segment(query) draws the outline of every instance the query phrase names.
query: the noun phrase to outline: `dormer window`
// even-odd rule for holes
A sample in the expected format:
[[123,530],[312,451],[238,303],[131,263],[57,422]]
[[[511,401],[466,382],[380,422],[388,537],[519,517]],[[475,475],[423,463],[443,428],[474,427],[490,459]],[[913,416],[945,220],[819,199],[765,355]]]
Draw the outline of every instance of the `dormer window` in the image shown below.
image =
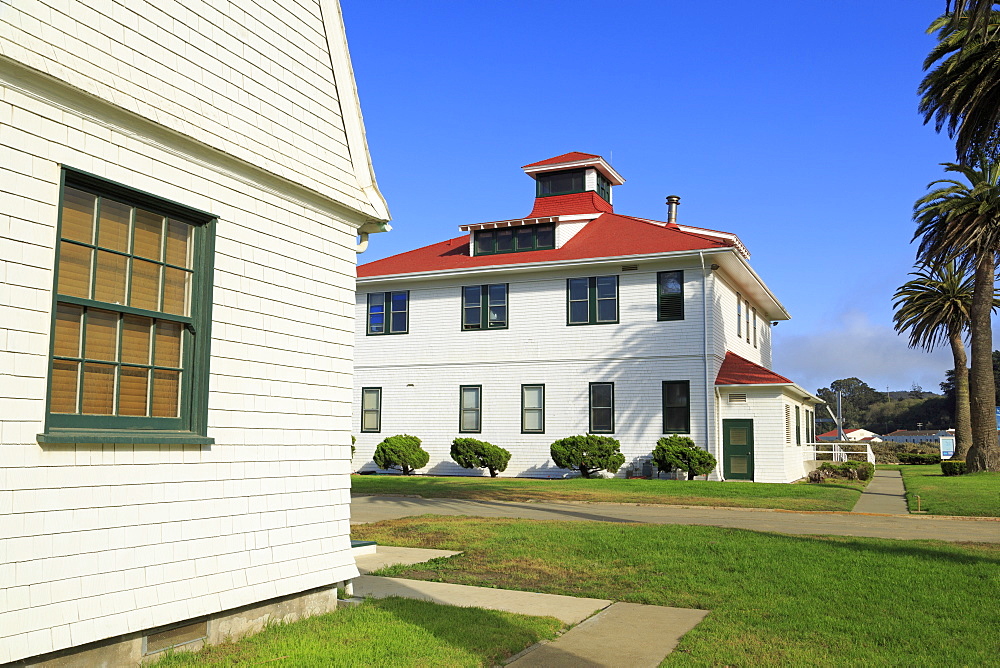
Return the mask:
[[585,188],[585,170],[579,169],[577,170],[569,170],[541,173],[536,176],[536,196],[541,197],[584,192]]
[[475,255],[481,255],[528,251],[555,248],[554,224],[545,224],[475,231]]

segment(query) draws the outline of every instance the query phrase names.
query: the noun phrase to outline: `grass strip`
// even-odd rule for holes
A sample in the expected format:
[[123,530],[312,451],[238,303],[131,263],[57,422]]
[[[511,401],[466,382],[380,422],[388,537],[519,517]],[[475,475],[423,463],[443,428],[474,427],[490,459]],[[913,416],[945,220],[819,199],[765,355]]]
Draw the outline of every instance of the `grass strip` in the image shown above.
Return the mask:
[[859,497],[865,483],[841,481],[816,484],[779,484],[763,483],[745,484],[729,482],[633,479],[544,479],[379,475],[355,475],[351,477],[353,494],[395,494],[416,495],[426,498],[445,498],[521,502],[549,502],[572,501],[761,508],[809,511],[850,511]]
[[244,666],[268,663],[276,666],[353,668],[359,666],[400,667],[440,667],[493,666],[540,640],[553,638],[562,627],[560,620],[549,617],[534,617],[478,608],[460,608],[401,598],[368,600],[360,606],[342,608],[333,613],[309,618],[294,623],[273,625],[259,633],[241,640],[207,647],[196,653],[181,652],[170,654],[156,664],[157,668],[192,666]]
[[983,472],[958,476],[944,476],[939,465],[884,465],[877,468],[889,470],[899,470],[902,476],[910,513],[918,510],[917,494],[920,498],[920,510],[935,515],[993,517],[1000,517],[1000,472]]
[[[828,536],[793,536],[714,527],[591,523],[425,516],[351,527],[355,536],[376,540],[381,544],[465,550],[463,555],[383,572],[395,576],[711,610],[706,620],[685,636],[663,665],[771,666],[888,665],[959,666],[992,665],[1000,654],[1000,628],[996,623],[996,601],[1000,599],[1000,546]],[[634,638],[622,642],[639,642],[656,628],[636,628]]]

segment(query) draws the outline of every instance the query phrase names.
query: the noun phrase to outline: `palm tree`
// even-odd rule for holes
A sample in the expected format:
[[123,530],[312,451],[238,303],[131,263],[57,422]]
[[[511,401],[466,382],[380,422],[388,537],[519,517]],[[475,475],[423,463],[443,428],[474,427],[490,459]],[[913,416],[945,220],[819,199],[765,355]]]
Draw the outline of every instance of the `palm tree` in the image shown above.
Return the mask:
[[956,1],[956,13],[941,16],[932,23],[927,32],[937,32],[938,43],[923,62],[923,70],[930,70],[917,89],[921,99],[918,108],[926,124],[933,119],[937,131],[944,129],[956,142],[956,152],[959,162],[970,164],[981,154],[995,155],[1000,141],[1000,18],[1000,12],[990,11],[984,14],[979,1]]
[[952,21],[965,20],[974,35],[983,36],[988,32],[990,16],[996,3],[992,0],[946,0],[946,14],[950,14]]
[[983,470],[1000,471],[1000,453],[995,416],[995,386],[992,367],[992,327],[991,320],[995,291],[994,285],[1000,241],[1000,163],[980,159],[976,167],[944,162],[945,171],[957,173],[966,180],[944,179],[933,182],[928,187],[942,185],[915,202],[914,217],[918,227],[915,236],[921,238],[918,255],[923,264],[933,266],[956,259],[963,268],[974,268],[973,296],[970,311],[971,368],[969,376],[972,434],[972,444],[966,456],[968,471],[973,472]]
[[900,287],[894,295],[894,328],[899,332],[909,331],[909,347],[919,347],[929,352],[947,340],[951,347],[954,363],[956,441],[953,459],[964,460],[972,442],[967,360],[963,337],[968,328],[973,291],[972,278],[957,268],[954,261],[933,267],[923,267],[909,275],[916,277]]

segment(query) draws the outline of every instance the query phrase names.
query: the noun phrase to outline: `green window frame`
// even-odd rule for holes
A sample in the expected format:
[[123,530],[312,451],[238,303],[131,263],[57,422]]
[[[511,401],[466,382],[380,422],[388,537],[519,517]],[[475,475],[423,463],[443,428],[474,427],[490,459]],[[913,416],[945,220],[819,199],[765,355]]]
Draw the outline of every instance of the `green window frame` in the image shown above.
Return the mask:
[[657,272],[657,321],[678,321],[684,319],[684,272],[680,270]]
[[459,433],[481,433],[482,421],[482,385],[462,385],[459,389]]
[[753,345],[755,349],[758,348],[758,320],[757,311],[754,306],[752,315],[753,327]]
[[618,301],[619,282],[617,275],[596,277],[567,279],[567,324],[571,326],[580,325],[613,324],[619,322]]
[[596,193],[606,201],[610,203],[611,199],[611,185],[609,180],[597,170],[596,175]]
[[215,224],[214,215],[80,171],[64,168],[61,178],[57,245],[55,263],[48,381],[44,432],[37,437],[38,443],[164,443],[211,444],[215,440],[207,437],[207,421]]
[[536,174],[536,197],[545,197],[584,192],[586,188],[586,169],[570,169]]
[[690,433],[690,381],[686,380],[679,381],[662,381],[663,434],[685,434]]
[[743,301],[741,293],[737,292],[736,295],[737,299],[736,303],[737,307],[737,326],[736,337],[741,340],[742,336],[742,307]]
[[382,292],[367,293],[367,302],[366,335],[387,335],[408,334],[409,291],[388,291]]
[[545,433],[545,384],[521,384],[521,433],[525,434],[538,433]]
[[801,422],[801,411],[800,406],[796,405],[795,408],[795,435],[796,445],[802,445]]
[[462,331],[477,331],[508,328],[508,284],[487,284],[489,285],[462,286]]
[[555,227],[553,223],[498,228],[486,230],[479,230],[475,232],[474,254],[478,256],[522,252],[555,248]]
[[382,387],[362,387],[361,410],[361,432],[372,433],[377,433],[381,431],[381,411]]
[[615,429],[614,410],[614,382],[590,382],[588,395],[589,401],[589,433],[614,433]]

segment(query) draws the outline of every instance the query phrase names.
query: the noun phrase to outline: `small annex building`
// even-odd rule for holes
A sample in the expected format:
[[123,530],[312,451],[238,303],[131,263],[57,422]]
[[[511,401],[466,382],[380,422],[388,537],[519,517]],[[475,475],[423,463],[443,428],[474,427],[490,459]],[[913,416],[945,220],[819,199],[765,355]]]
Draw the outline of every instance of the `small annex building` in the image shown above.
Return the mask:
[[336,586],[358,576],[350,541],[350,433],[354,289],[357,237],[387,229],[388,211],[374,181],[338,0],[211,2],[207,0],[4,0],[0,8],[0,665],[135,666],[157,660],[168,647],[192,648],[337,607]]
[[[843,429],[844,438],[848,441],[859,442],[865,441],[878,443],[882,441],[882,437],[875,433],[869,430],[861,428]],[[837,430],[836,429],[817,435],[817,441],[824,442],[838,441],[840,436]]]
[[513,455],[504,475],[558,477],[566,473],[551,462],[549,445],[556,439],[582,433],[609,434],[619,440],[627,465],[642,466],[663,434],[685,434],[715,455],[719,464],[710,479],[790,482],[806,475],[817,398],[771,368],[771,325],[790,316],[749,263],[749,251],[735,234],[683,225],[676,221],[677,197],[669,197],[666,222],[620,214],[613,205],[613,192],[625,179],[599,155],[573,152],[522,167],[534,182],[535,202],[525,217],[459,225],[462,236],[358,266],[354,430],[358,438],[354,467],[363,471],[376,468],[371,455],[384,436],[405,433],[420,437],[431,456],[426,474],[477,475],[450,460],[451,440],[465,434],[507,448]]

